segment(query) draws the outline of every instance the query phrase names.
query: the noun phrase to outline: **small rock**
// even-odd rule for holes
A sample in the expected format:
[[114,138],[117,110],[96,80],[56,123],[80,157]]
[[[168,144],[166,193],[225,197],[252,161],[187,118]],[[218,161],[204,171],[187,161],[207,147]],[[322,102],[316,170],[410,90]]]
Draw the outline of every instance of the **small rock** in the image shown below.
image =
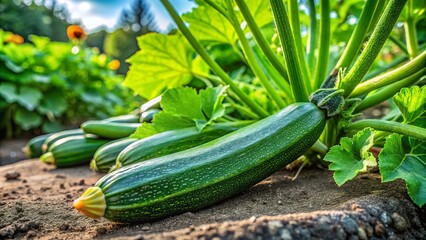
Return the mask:
[[65,187],[64,183],[61,183],[59,187],[61,189],[65,189]]
[[364,229],[359,227],[357,230],[357,234],[360,239],[363,240],[367,240],[368,238],[366,233]]
[[293,239],[289,231],[290,230],[285,229],[281,229],[283,230],[280,230],[280,236],[282,240],[291,240]]
[[392,214],[393,224],[393,225],[396,230],[401,232],[406,230],[408,228],[408,224],[404,217],[403,217],[399,214],[395,212],[395,213]]
[[269,230],[269,232],[271,235],[275,235],[277,234],[279,229],[283,227],[283,224],[279,221],[269,221],[267,225]]
[[278,203],[278,205],[283,205],[282,201],[280,200],[276,203]]
[[342,225],[345,231],[350,234],[356,234],[358,231],[358,227],[357,222],[353,219],[349,217],[344,217],[342,220]]
[[66,198],[71,199],[72,197],[72,195],[70,194],[66,194]]
[[256,217],[255,216],[251,216],[253,217],[250,217],[249,221],[253,223],[256,221]]
[[327,216],[321,216],[318,220],[318,224],[329,224],[330,222],[330,218]]
[[22,183],[27,183],[27,181],[28,180],[24,179],[23,178]]
[[3,197],[7,197],[10,196],[9,193],[3,193]]
[[148,231],[152,228],[149,226],[145,225],[143,226],[142,226],[141,230],[144,231]]
[[83,179],[81,179],[78,184],[78,185],[82,186],[85,185],[85,180]]
[[386,229],[384,225],[380,223],[377,223],[375,227],[375,232],[377,236],[382,236],[386,235]]
[[18,194],[18,192],[14,190],[12,190],[11,193],[14,194]]
[[65,179],[66,177],[66,176],[58,174],[54,177],[61,179]]
[[65,224],[63,224],[59,226],[59,230],[63,231],[67,231],[69,229],[69,225],[64,223]]
[[387,212],[383,212],[379,217],[382,223],[387,227],[392,223],[392,219],[391,215]]
[[4,176],[6,179],[7,180],[14,180],[19,178],[20,177],[20,173],[16,171],[11,171],[7,172]]
[[49,190],[52,188],[48,187],[41,187],[40,190],[44,192]]

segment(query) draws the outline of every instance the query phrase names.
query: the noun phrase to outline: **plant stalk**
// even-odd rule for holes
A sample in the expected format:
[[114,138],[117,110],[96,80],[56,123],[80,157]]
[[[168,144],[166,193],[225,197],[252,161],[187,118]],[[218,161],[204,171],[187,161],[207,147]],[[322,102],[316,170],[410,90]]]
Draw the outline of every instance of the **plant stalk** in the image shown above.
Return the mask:
[[232,0],[227,0],[226,3],[227,3],[228,13],[230,17],[229,19],[238,36],[245,55],[249,65],[255,74],[259,79],[261,83],[268,93],[268,94],[272,99],[278,108],[282,109],[286,106],[285,102],[280,96],[274,87],[270,82],[268,78],[259,65],[256,59],[252,50],[249,45],[248,41],[246,38],[244,33],[241,28],[238,20],[232,5]]
[[[310,22],[308,40],[307,50],[308,66],[310,70],[314,71],[315,69],[315,59],[316,39],[316,21],[317,23],[316,16],[316,12],[315,1],[313,0],[308,0]],[[315,72],[310,72],[313,76]]]
[[363,82],[357,86],[350,96],[353,97],[360,96],[364,94],[368,93],[381,87],[391,84],[409,76],[425,68],[426,68],[426,49],[416,57],[416,58],[395,69],[383,74]]
[[401,123],[397,122],[383,120],[371,119],[367,119],[365,120],[361,120],[351,124],[347,129],[350,130],[361,130],[367,127],[370,127],[377,130],[402,134],[425,141],[426,141],[426,129],[419,127],[411,125]]
[[410,18],[408,18],[406,22],[404,22],[405,35],[406,39],[407,48],[410,58],[411,59],[412,59],[417,56],[419,51],[418,44],[417,36],[416,31],[415,23],[414,19]]
[[317,60],[315,71],[315,78],[313,84],[315,89],[319,88],[321,84],[325,79],[327,73],[328,67],[329,50],[330,44],[330,5],[329,0],[320,0],[320,10],[321,14],[320,23],[320,32],[319,51],[318,62]]
[[231,90],[246,104],[258,115],[261,117],[265,117],[269,114],[256,103],[249,98],[232,80],[227,74],[208,54],[203,48],[200,43],[196,40],[176,11],[170,3],[169,0],[161,0],[163,5],[178,27],[179,29],[194,49],[203,59],[209,66],[213,72],[214,72],[221,78],[223,82],[230,86]]
[[345,90],[345,96],[349,96],[368,71],[376,58],[392,30],[407,0],[390,0],[381,16],[377,25],[373,32],[369,41],[354,65],[343,79],[339,84],[341,89]]
[[293,96],[296,102],[308,102],[308,94],[304,83],[308,81],[304,81],[297,55],[295,42],[292,31],[290,25],[288,17],[284,4],[282,0],[270,0],[270,3],[274,17],[274,18],[285,60],[286,67],[288,72],[290,84],[293,92]]
[[249,9],[244,0],[235,0],[241,12],[257,43],[264,54],[268,60],[272,65],[280,74],[284,80],[288,82],[288,76],[287,71],[284,66],[277,57],[270,47],[267,41],[263,35],[261,31],[250,12]]

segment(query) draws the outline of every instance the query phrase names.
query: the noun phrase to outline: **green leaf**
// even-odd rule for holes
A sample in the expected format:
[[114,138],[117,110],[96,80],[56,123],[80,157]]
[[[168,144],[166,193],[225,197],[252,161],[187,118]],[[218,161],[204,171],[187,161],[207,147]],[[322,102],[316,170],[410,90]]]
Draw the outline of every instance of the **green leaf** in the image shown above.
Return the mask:
[[271,23],[273,20],[273,16],[270,8],[269,1],[261,0],[251,0],[246,2],[250,11],[258,26],[261,27]]
[[44,114],[51,113],[56,116],[60,116],[67,108],[68,105],[63,93],[59,90],[53,90],[46,93],[45,94],[38,108],[39,112]]
[[400,110],[402,114],[404,119],[404,123],[416,125],[422,127],[426,127],[426,85],[421,88],[418,86],[414,86],[410,88],[404,88],[398,93],[394,97],[394,101]]
[[189,24],[189,29],[194,36],[200,41],[204,41],[220,43],[225,43],[229,44],[234,45],[238,38],[230,22],[223,16],[214,9],[206,4],[203,4],[193,9],[193,11],[185,14],[181,17]]
[[26,86],[21,86],[19,90],[19,97],[17,100],[20,104],[30,111],[35,109],[38,106],[43,95],[41,91],[35,88],[30,87]]
[[163,111],[167,113],[186,117],[194,120],[199,119],[203,119],[205,118],[201,110],[201,100],[196,91],[197,90],[187,87],[183,88],[178,88],[170,89],[165,92],[162,97],[161,104]]
[[360,172],[365,172],[368,166],[376,166],[376,161],[373,155],[369,150],[373,145],[374,135],[375,131],[370,128],[366,128],[356,134],[355,134],[353,138],[342,138],[339,145],[332,147],[324,158],[325,161],[331,162],[329,169],[334,171],[334,179],[339,186],[343,185],[347,181],[353,179]]
[[227,87],[222,86],[219,86],[214,88],[209,88],[200,91],[201,100],[202,104],[202,109],[205,115],[212,121],[213,121],[221,117],[225,114],[225,109],[222,103],[226,95],[226,93]]
[[203,73],[197,62],[195,69],[193,67],[194,52],[184,38],[179,35],[167,35],[152,33],[141,36],[138,40],[141,50],[139,51],[128,60],[131,65],[130,69],[123,84],[131,89],[137,94],[147,99],[151,99],[161,94],[166,89],[172,88],[185,85],[189,83],[193,77],[193,72]]
[[0,86],[0,96],[2,96],[8,103],[12,103],[16,102],[19,97],[19,94],[17,93],[17,89],[15,85],[11,83],[1,83]]
[[405,181],[409,196],[415,203],[421,207],[426,203],[426,143],[410,139],[409,142],[411,149],[408,154],[404,150],[402,140],[399,134],[394,133],[387,137],[387,138],[383,149],[379,155],[379,168],[383,182],[389,182],[399,178]]
[[18,108],[14,116],[15,123],[17,123],[22,129],[27,130],[31,129],[32,128],[40,126],[42,122],[42,119],[40,115],[39,115],[35,112],[31,112],[23,108]]

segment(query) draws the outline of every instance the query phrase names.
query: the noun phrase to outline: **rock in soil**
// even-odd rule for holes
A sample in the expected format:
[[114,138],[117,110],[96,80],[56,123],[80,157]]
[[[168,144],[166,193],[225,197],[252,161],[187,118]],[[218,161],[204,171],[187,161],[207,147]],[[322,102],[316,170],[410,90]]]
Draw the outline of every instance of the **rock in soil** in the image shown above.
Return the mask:
[[93,220],[79,213],[72,208],[72,201],[80,196],[85,189],[93,185],[102,175],[91,171],[88,166],[62,169],[56,169],[52,166],[47,166],[36,160],[26,160],[14,164],[0,167],[0,176],[5,176],[6,172],[15,171],[20,173],[20,178],[27,181],[9,181],[5,178],[0,178],[0,239],[159,239],[230,239],[235,238],[252,239],[420,239],[425,236],[426,210],[417,207],[408,199],[403,181],[381,184],[378,176],[363,178],[361,176],[339,188],[334,182],[331,172],[315,169],[304,169],[296,181],[291,181],[295,171],[280,171],[238,196],[206,209],[195,212],[189,212],[151,223],[129,224],[112,223],[105,219]]

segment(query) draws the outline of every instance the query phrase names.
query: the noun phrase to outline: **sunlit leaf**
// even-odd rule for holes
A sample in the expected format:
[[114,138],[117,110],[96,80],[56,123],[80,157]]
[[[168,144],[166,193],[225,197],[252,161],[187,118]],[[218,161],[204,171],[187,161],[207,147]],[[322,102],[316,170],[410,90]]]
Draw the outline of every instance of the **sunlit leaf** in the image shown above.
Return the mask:
[[400,110],[402,114],[404,119],[404,123],[415,125],[422,127],[426,127],[426,85],[421,88],[418,86],[414,86],[410,88],[404,88],[398,93],[394,97],[394,101]]

